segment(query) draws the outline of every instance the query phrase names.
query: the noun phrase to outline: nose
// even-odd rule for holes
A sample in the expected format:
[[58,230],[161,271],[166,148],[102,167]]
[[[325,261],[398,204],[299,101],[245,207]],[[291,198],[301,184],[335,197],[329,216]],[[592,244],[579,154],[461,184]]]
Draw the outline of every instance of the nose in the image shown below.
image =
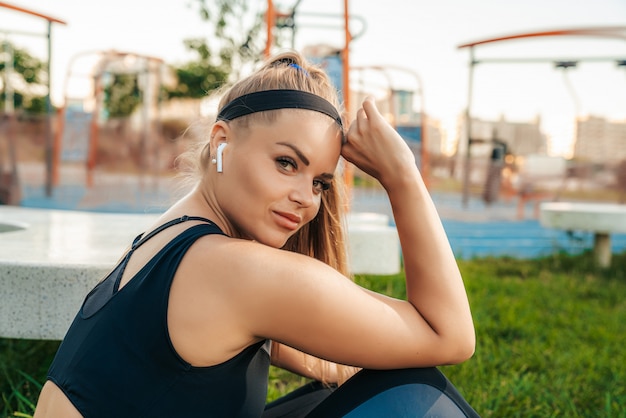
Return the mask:
[[289,195],[289,199],[294,202],[298,203],[300,206],[305,208],[310,207],[316,203],[317,197],[313,191],[312,180],[308,179],[304,179],[294,183],[294,186],[291,191]]

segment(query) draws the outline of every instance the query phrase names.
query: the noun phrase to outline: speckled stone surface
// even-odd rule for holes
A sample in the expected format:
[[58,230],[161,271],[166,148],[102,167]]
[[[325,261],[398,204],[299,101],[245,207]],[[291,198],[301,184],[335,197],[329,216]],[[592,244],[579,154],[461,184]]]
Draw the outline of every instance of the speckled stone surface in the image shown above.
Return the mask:
[[349,213],[347,218],[348,232],[348,253],[350,269],[354,274],[365,274],[388,275],[399,273],[401,267],[401,249],[396,228],[389,225],[390,221],[389,215],[367,212]]
[[352,273],[357,274],[391,275],[400,272],[401,266],[401,250],[397,231],[394,227],[377,224],[359,224],[348,224],[348,252],[350,269]]
[[0,337],[61,340],[86,294],[115,263],[136,235],[150,226],[158,216],[154,214],[118,214],[38,209],[4,206],[0,206]]

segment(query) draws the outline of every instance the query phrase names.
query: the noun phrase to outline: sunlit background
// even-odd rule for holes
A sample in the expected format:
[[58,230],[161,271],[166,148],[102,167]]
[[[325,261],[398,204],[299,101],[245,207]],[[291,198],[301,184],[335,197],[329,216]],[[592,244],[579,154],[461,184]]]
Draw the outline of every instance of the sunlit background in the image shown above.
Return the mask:
[[[404,67],[420,74],[425,112],[440,123],[445,153],[454,151],[459,117],[467,106],[468,51],[456,48],[463,43],[505,35],[555,29],[619,26],[626,22],[626,2],[619,0],[577,1],[561,0],[541,1],[452,0],[432,1],[389,0],[384,2],[350,1],[351,31],[362,34],[350,44],[351,64],[355,66],[391,65]],[[591,115],[613,120],[626,120],[626,67],[617,67],[614,61],[600,62],[580,62],[576,68],[558,70],[549,62],[530,64],[485,64],[476,68],[474,87],[473,116],[490,120],[502,118],[511,121],[532,121],[539,115],[542,130],[548,137],[548,154],[572,156],[573,127],[575,117]],[[210,30],[187,1],[113,0],[105,2],[15,0],[12,4],[45,13],[67,22],[67,26],[55,25],[53,29],[52,102],[60,105],[69,63],[75,55],[86,51],[115,49],[159,57],[168,63],[180,63],[191,58],[183,46],[183,39],[210,35]],[[550,59],[625,56],[626,40],[569,37],[560,39],[546,38],[505,42],[478,48],[478,55],[497,57],[546,57]],[[298,4],[294,45],[298,50],[317,43],[343,48],[343,0],[302,0]],[[45,30],[45,23],[0,8],[2,30]],[[45,57],[45,40],[13,34],[10,41],[28,48],[35,55]],[[415,79],[395,75],[395,88],[415,88]],[[263,13],[267,6],[266,0],[252,0],[249,13]],[[275,8],[287,11],[296,1],[275,1]]]

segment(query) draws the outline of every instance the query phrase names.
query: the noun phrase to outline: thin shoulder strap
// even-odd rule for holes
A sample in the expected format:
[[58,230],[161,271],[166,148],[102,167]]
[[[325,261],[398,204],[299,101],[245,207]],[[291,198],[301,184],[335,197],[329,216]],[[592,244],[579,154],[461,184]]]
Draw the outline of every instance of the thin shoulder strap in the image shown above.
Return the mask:
[[202,217],[185,215],[183,216],[169,221],[155,229],[146,235],[140,234],[135,238],[131,247],[116,269],[119,269],[113,287],[113,292],[117,292],[119,288],[121,281],[123,275],[127,264],[135,250],[152,237],[164,230],[172,226],[188,221],[202,221],[214,226],[221,232],[221,230],[210,220]]
[[194,216],[190,216],[184,215],[184,216],[169,221],[153,230],[145,236],[141,235],[138,236],[133,243],[131,250],[131,252],[135,250],[144,243],[151,238],[162,231],[172,226],[188,221],[202,221],[211,224],[215,224],[210,220],[202,217]]

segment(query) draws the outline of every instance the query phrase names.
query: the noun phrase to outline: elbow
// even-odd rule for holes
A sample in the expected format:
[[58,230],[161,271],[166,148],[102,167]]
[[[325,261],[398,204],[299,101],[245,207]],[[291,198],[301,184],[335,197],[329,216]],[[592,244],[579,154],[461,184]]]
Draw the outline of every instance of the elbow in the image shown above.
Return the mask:
[[475,334],[472,330],[468,335],[457,338],[452,342],[451,347],[450,356],[449,360],[447,364],[453,365],[462,363],[469,359],[474,355],[476,346],[476,341]]
[[467,343],[469,344],[465,344],[465,346],[460,348],[457,353],[451,364],[459,364],[468,360],[474,355],[475,351],[475,344],[473,343]]

